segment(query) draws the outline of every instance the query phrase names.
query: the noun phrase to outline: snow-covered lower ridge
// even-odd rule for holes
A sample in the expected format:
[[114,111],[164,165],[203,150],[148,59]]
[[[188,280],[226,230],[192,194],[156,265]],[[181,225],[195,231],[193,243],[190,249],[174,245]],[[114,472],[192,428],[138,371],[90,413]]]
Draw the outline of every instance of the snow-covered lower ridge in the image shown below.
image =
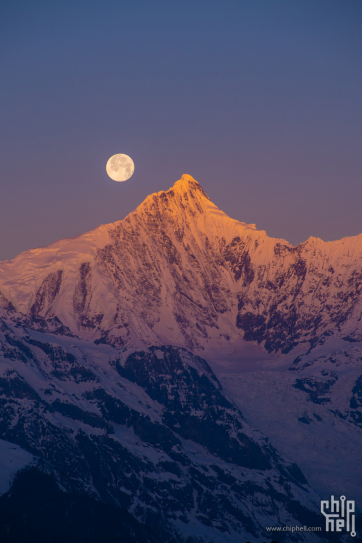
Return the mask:
[[[33,331],[3,320],[0,331],[0,436],[7,444],[0,443],[4,451],[14,447],[18,469],[30,462],[37,471],[50,475],[73,500],[82,495],[129,512],[137,520],[153,530],[159,543],[222,543],[271,540],[265,526],[305,525],[322,526],[319,510],[319,496],[308,484],[297,465],[284,460],[259,431],[253,429],[224,391],[207,362],[182,348],[166,346],[118,351],[107,345],[95,345],[91,341]],[[301,532],[294,541],[323,542],[340,540]],[[8,518],[28,525],[23,516],[7,506]],[[0,498],[0,519],[11,497],[11,493]],[[0,463],[8,462],[7,453]],[[44,523],[40,509],[40,526]]]
[[359,339],[362,335],[361,273],[362,235],[326,243],[314,237],[295,247],[283,240],[269,238],[265,232],[230,218],[213,204],[198,183],[191,176],[185,175],[169,190],[150,195],[138,208],[121,221],[100,227],[83,235],[21,254],[11,261],[0,263],[0,303],[7,313],[15,319],[22,314],[39,326],[39,317],[53,323],[58,322],[71,333],[94,341],[127,348],[169,344],[183,346],[206,355],[219,351],[229,358],[237,358],[243,341],[258,343],[270,352],[287,353],[294,348],[299,355],[331,336]]

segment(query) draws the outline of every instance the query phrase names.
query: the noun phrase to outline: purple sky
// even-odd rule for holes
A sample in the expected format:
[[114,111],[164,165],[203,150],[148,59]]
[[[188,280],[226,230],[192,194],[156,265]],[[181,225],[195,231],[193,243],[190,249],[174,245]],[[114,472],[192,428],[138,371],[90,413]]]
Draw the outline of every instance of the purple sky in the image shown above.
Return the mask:
[[[11,258],[22,251],[85,232],[101,224],[117,221],[135,208],[150,193],[167,189],[186,172],[198,180],[213,202],[233,218],[252,223],[273,237],[282,237],[296,245],[312,235],[329,240],[362,233],[362,1],[306,0],[295,2],[288,0],[165,0],[39,1],[1,2],[0,13],[0,260]],[[127,183],[115,183],[108,178],[104,169],[109,156],[125,152],[135,161],[135,174]]]

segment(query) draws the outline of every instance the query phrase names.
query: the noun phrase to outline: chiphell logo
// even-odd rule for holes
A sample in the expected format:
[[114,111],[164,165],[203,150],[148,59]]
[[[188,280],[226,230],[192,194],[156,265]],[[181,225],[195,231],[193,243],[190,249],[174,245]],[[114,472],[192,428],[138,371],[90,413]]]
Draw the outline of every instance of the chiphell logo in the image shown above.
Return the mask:
[[339,500],[332,495],[330,501],[326,500],[321,501],[320,509],[326,520],[326,531],[337,532],[342,532],[343,529],[349,532],[352,537],[356,537],[355,524],[355,500],[346,500],[346,496],[340,496]]

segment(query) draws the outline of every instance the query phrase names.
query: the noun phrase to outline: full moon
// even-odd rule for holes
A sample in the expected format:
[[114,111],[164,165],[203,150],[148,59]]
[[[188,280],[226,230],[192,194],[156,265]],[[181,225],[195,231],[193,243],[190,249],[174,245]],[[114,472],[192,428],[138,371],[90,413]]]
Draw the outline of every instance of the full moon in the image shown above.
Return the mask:
[[106,166],[106,170],[109,177],[113,180],[118,182],[122,182],[127,180],[133,175],[134,171],[134,163],[132,159],[128,156],[124,154],[117,154],[110,157],[108,161]]

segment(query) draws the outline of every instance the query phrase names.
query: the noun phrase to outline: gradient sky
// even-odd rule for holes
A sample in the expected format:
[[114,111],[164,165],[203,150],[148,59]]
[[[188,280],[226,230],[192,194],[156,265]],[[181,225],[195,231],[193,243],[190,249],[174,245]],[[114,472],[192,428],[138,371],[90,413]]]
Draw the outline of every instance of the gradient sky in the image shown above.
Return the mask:
[[[229,215],[298,245],[312,235],[326,241],[362,233],[362,0],[123,0],[82,1],[14,0],[0,5],[0,260],[13,258],[19,252],[87,231],[101,224],[122,219],[152,192],[169,189],[184,172],[196,178],[214,203]],[[129,154],[135,162],[135,175],[126,183],[116,183],[108,178],[104,168],[109,157],[117,152]]]

